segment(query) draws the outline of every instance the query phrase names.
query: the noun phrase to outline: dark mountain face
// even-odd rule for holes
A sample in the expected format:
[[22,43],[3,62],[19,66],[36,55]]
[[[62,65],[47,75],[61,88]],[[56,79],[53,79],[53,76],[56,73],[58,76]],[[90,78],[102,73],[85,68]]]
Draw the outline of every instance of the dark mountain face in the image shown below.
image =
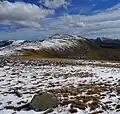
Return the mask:
[[118,39],[114,39],[102,38],[98,38],[96,39],[88,39],[88,40],[90,44],[94,44],[95,46],[95,44],[100,46],[101,47],[107,48],[120,49],[120,40]]
[[8,46],[9,45],[13,43],[13,41],[6,40],[4,41],[0,41],[0,47]]

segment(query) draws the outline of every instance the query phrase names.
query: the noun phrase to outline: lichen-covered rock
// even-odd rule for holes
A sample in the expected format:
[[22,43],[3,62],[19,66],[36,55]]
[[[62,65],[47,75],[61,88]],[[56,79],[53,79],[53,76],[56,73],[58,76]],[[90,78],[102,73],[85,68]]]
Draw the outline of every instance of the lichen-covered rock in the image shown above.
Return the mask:
[[41,111],[45,111],[45,110],[57,107],[59,103],[58,99],[56,98],[54,94],[47,92],[42,92],[44,93],[39,93],[39,94],[34,96],[30,103],[30,107],[35,110]]

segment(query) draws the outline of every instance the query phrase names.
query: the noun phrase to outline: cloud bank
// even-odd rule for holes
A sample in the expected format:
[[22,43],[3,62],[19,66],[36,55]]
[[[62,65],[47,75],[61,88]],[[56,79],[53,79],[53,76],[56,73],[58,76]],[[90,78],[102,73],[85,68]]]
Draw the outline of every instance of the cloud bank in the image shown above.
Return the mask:
[[31,4],[23,2],[17,2],[13,3],[6,1],[2,1],[4,2],[0,2],[0,24],[2,24],[11,25],[16,24],[24,26],[39,27],[40,27],[40,19],[44,18],[54,13],[54,10],[47,10],[39,7],[33,4]]

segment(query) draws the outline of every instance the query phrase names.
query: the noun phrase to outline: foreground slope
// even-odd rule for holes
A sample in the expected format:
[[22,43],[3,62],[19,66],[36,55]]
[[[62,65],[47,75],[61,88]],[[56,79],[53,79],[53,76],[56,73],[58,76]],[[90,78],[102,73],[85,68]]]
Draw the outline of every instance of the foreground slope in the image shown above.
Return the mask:
[[[69,114],[70,112],[70,104],[74,105],[75,114],[119,114],[120,112],[120,63],[107,62],[87,61],[82,60],[82,61],[67,62],[63,62],[43,60],[27,60],[23,61],[19,60],[13,60],[9,58],[1,58],[0,61],[1,64],[0,71],[0,114],[11,114],[15,113],[20,114],[42,114],[46,111],[38,111],[34,110],[26,109],[17,110],[17,108],[13,109],[12,107],[17,107],[21,106],[30,102],[34,95],[39,93],[40,92],[47,91],[51,92],[57,96],[60,100],[61,101],[60,105],[52,110],[51,114]],[[7,110],[6,107],[10,107]]]

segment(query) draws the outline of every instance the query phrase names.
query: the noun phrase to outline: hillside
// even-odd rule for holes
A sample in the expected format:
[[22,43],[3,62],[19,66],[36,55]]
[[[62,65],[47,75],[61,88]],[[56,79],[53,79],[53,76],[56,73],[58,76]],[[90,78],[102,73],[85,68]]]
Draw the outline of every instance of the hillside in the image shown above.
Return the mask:
[[23,56],[26,57],[37,57],[54,58],[66,58],[79,59],[102,60],[112,60],[119,61],[120,59],[120,40],[102,39],[99,38],[95,39],[89,39],[81,37],[67,36],[55,36],[51,37],[47,40],[43,41],[39,50],[28,49],[24,49],[23,52],[24,52]]
[[66,34],[62,35],[56,34],[47,39],[35,41],[13,41],[13,43],[7,46],[1,48],[0,54],[3,55],[9,55],[16,56],[16,55],[22,58],[63,58],[78,59],[82,59],[99,60],[108,60],[119,61],[120,59],[120,40],[116,39],[112,40],[114,39],[104,38],[90,39],[79,36],[70,35]]

